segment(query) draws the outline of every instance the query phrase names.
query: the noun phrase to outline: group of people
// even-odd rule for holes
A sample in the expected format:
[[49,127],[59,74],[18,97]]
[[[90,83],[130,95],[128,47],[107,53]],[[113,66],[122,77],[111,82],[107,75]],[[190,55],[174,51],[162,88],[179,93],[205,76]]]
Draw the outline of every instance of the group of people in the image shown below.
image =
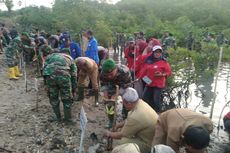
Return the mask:
[[[209,144],[210,138],[209,134],[212,132],[213,126],[211,120],[202,115],[187,109],[174,109],[161,113],[161,107],[160,94],[162,90],[166,85],[166,80],[171,74],[171,70],[169,64],[163,55],[163,50],[161,44],[161,42],[154,38],[150,39],[147,44],[144,39],[137,39],[136,42],[133,38],[129,38],[124,53],[127,60],[127,67],[124,65],[116,65],[112,59],[109,59],[104,62],[102,66],[102,74],[107,77],[107,83],[114,86],[113,90],[106,90],[109,91],[116,91],[116,86],[118,84],[120,93],[126,113],[123,122],[115,124],[113,131],[106,130],[104,135],[113,139],[120,139],[118,142],[119,146],[115,147],[112,152],[114,153],[121,152],[140,152],[144,153],[155,152],[179,152],[180,147],[185,146],[186,150],[193,153],[202,152]],[[104,80],[102,76],[101,77],[102,84]],[[109,87],[105,89],[110,89],[113,87]],[[131,87],[133,83],[135,87]]]
[[[210,140],[210,134],[213,129],[212,121],[208,118],[200,114],[188,109],[172,109],[158,115],[148,104],[138,97],[136,90],[130,87],[126,88],[122,96],[124,106],[129,112],[127,117],[122,123],[117,123],[115,127],[115,131],[111,132],[110,130],[105,131],[105,136],[110,137],[114,139],[120,139],[118,142],[118,146],[114,148],[113,153],[122,153],[126,148],[126,152],[130,152],[129,144],[134,144],[136,149],[132,153],[149,153],[155,149],[153,148],[162,148],[157,153],[172,153],[179,152],[180,147],[185,147],[185,150],[190,153],[202,153],[209,144]],[[123,147],[125,146],[129,148]]]
[[148,103],[157,113],[161,113],[161,96],[162,90],[166,87],[166,83],[167,79],[171,74],[171,70],[170,65],[164,55],[165,50],[163,49],[160,41],[154,38],[150,38],[147,42],[142,35],[142,37],[137,37],[138,39],[129,38],[128,41],[127,46],[124,51],[125,57],[127,60],[127,66],[130,70],[132,74],[133,80],[135,81],[134,86],[138,93],[139,97]]
[[[210,140],[210,134],[213,129],[213,125],[210,119],[200,114],[188,109],[172,109],[162,113],[161,104],[161,91],[165,88],[167,79],[172,74],[171,69],[166,57],[164,55],[165,50],[162,42],[154,38],[152,38],[146,41],[141,32],[136,38],[129,38],[124,53],[127,60],[126,64],[118,64],[111,58],[106,59],[105,49],[101,58],[98,48],[98,43],[90,29],[84,33],[84,41],[81,47],[76,43],[71,41],[70,33],[66,32],[61,33],[59,32],[55,35],[37,33],[35,37],[33,47],[33,41],[27,33],[23,32],[20,36],[17,33],[11,40],[5,51],[10,74],[9,79],[16,79],[23,75],[19,72],[18,65],[18,60],[21,53],[25,56],[30,57],[28,61],[36,59],[40,61],[42,72],[48,91],[49,100],[54,114],[52,121],[62,121],[60,109],[60,100],[63,104],[64,114],[63,120],[68,123],[73,123],[71,110],[74,100],[79,101],[84,101],[85,89],[90,83],[90,90],[89,95],[95,97],[95,106],[99,105],[99,88],[103,93],[103,99],[109,122],[104,134],[107,137],[114,139],[120,139],[117,147],[113,148],[113,153],[125,151],[135,153],[135,152],[148,153],[152,152],[169,153],[179,152],[180,147],[184,146],[187,152],[192,153],[202,153],[209,144]],[[116,101],[118,96],[122,96],[123,106],[122,114],[123,116],[123,121],[117,124],[115,119],[116,109]],[[33,51],[25,53],[29,48]],[[225,119],[226,125],[229,123]],[[113,127],[113,131],[109,130]]]

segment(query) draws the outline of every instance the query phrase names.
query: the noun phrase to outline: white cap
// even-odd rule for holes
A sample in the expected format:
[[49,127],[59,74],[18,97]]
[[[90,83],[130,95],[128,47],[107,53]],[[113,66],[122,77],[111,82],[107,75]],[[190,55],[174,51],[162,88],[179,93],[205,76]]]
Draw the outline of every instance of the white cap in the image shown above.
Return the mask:
[[123,144],[115,147],[112,151],[112,153],[141,153],[139,148],[137,144],[133,143],[125,143],[127,144]]
[[128,102],[136,102],[139,98],[137,91],[133,88],[129,87],[127,88],[126,88],[123,95],[122,96],[123,99]]
[[171,147],[164,145],[160,144],[155,146],[154,145],[155,151],[154,153],[175,153],[175,152]]
[[162,50],[162,47],[158,45],[154,46],[152,49],[152,51],[155,51],[159,49]]

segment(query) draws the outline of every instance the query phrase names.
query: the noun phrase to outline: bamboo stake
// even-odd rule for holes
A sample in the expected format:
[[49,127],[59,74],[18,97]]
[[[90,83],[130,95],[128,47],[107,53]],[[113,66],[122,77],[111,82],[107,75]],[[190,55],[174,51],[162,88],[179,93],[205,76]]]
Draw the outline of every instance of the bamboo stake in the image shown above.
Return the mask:
[[214,97],[213,102],[211,107],[210,118],[211,120],[213,116],[214,106],[216,101],[217,93],[216,95],[217,85],[218,77],[220,69],[220,66],[222,58],[223,51],[223,47],[220,47],[220,51],[218,63],[217,68],[216,79],[215,79],[214,94],[215,94]]

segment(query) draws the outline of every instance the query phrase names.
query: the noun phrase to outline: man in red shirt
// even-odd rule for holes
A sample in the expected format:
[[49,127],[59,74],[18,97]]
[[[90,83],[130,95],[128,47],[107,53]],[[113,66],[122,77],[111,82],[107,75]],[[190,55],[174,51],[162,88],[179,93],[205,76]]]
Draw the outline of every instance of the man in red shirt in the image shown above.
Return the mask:
[[135,69],[134,66],[134,58],[137,59],[137,58],[140,54],[139,52],[139,48],[136,44],[135,46],[135,42],[134,37],[133,39],[132,37],[128,39],[128,45],[125,49],[124,54],[125,52],[125,57],[127,60],[127,66],[130,70],[134,70]]
[[142,54],[145,49],[148,45],[148,44],[145,40],[141,39],[137,39],[136,43],[139,48],[139,49],[140,54]]

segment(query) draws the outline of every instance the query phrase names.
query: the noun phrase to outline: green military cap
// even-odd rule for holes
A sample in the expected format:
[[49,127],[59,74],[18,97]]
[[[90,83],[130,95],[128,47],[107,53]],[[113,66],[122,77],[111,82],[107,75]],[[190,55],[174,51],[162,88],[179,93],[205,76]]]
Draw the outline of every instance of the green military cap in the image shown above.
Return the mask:
[[53,52],[53,50],[50,46],[44,45],[45,46],[42,46],[41,51],[45,57],[46,56],[47,56]]
[[116,65],[114,60],[112,59],[108,59],[104,61],[102,65],[102,72],[104,73],[108,73],[115,69]]
[[68,53],[70,56],[71,53],[69,48],[63,48],[62,50],[61,48],[61,53]]
[[25,36],[28,38],[29,38],[29,34],[26,32],[21,32],[23,33],[20,35]]
[[128,42],[135,42],[135,39],[133,37],[129,37],[128,40]]

